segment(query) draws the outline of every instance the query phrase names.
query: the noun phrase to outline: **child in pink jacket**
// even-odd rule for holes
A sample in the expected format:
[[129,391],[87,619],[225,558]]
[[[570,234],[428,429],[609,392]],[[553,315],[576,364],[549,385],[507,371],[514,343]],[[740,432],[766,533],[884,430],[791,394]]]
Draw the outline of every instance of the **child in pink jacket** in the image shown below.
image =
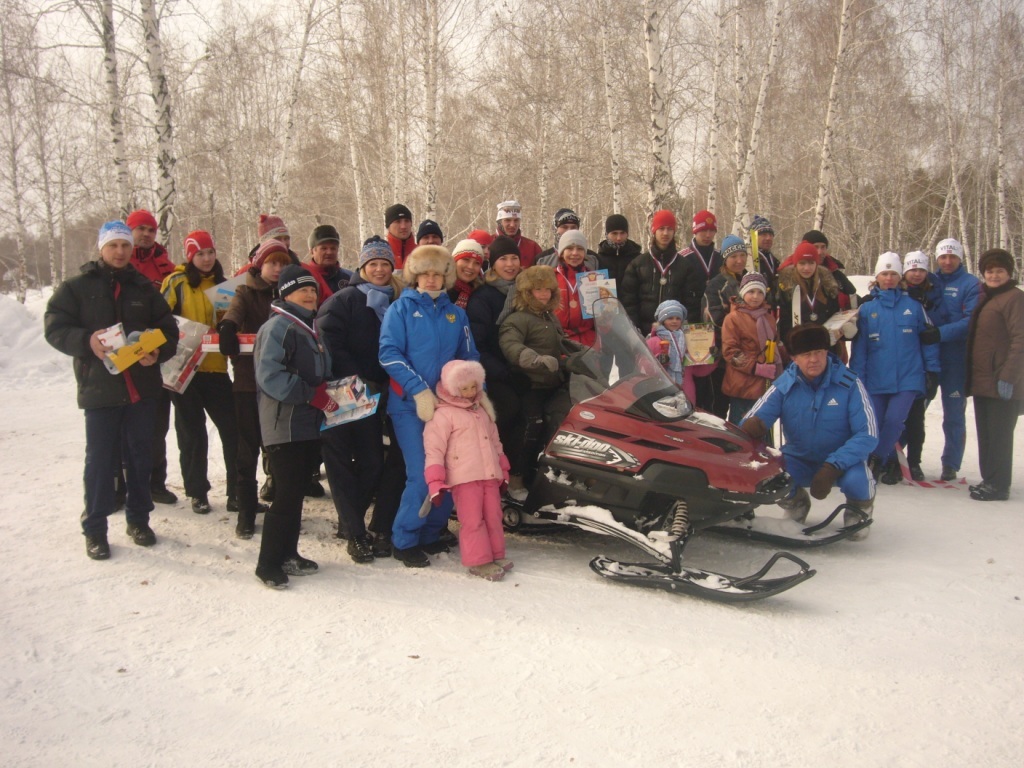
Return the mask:
[[432,419],[426,423],[424,433],[425,465],[424,474],[432,501],[439,499],[445,490],[451,490],[460,524],[459,541],[462,562],[472,574],[493,581],[500,580],[513,563],[505,558],[505,545],[502,525],[501,486],[508,482],[509,464],[499,439],[493,411],[488,400],[483,398],[484,369],[478,362],[453,360],[443,366],[436,390],[439,403]]

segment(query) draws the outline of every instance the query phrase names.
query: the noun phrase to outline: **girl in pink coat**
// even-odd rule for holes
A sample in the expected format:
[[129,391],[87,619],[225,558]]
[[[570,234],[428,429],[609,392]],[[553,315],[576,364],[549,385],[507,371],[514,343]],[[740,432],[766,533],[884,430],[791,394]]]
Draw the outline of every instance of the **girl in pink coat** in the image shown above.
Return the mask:
[[513,564],[505,558],[505,545],[502,524],[501,487],[508,482],[509,463],[502,448],[489,401],[483,398],[484,369],[478,362],[453,359],[442,368],[436,392],[439,402],[433,418],[426,423],[424,433],[425,465],[424,474],[432,501],[438,501],[445,490],[451,490],[460,524],[459,543],[462,562],[472,574],[493,581],[500,580]]

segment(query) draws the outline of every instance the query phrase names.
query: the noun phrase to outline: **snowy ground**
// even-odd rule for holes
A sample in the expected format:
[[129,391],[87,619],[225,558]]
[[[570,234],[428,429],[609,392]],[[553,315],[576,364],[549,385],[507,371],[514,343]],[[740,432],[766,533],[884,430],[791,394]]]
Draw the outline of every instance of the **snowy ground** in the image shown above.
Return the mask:
[[[966,491],[881,487],[870,539],[802,553],[819,574],[790,592],[753,605],[728,606],[608,583],[586,567],[595,553],[631,558],[639,552],[589,533],[508,539],[516,567],[503,584],[467,577],[454,555],[440,556],[428,570],[409,570],[392,560],[355,566],[334,537],[330,500],[307,501],[301,551],[321,563],[321,572],[278,593],[261,587],[252,575],[260,539],[237,541],[221,490],[213,493],[214,514],[196,517],[185,504],[157,507],[152,520],[160,542],[150,551],[129,545],[121,516],[111,519],[112,560],[88,561],[79,527],[84,422],[75,405],[70,363],[41,341],[42,299],[32,296],[26,309],[0,296],[0,386],[6,402],[0,447],[7,513],[0,517],[0,558],[9,574],[1,583],[0,748],[5,766],[207,766],[304,765],[729,766],[1024,766],[1024,556],[1024,446],[1017,430],[1017,485],[1009,503],[985,505],[969,500]],[[756,570],[772,549],[708,536],[693,541],[688,555],[703,566],[739,574]],[[940,410],[929,411],[925,471],[937,475],[941,445]],[[964,467],[970,482],[978,481],[972,428]],[[175,466],[169,485],[183,493]]]

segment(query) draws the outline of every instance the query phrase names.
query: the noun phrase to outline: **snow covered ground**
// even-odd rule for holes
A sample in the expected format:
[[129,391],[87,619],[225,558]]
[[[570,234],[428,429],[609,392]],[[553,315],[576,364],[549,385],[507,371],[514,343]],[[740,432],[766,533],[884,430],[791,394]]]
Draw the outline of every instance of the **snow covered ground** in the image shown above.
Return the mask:
[[[819,571],[813,579],[780,596],[750,605],[728,606],[607,582],[586,567],[594,554],[631,558],[640,553],[606,538],[574,531],[562,536],[508,538],[515,569],[502,584],[467,577],[455,555],[439,556],[428,570],[409,570],[392,560],[355,566],[333,535],[335,514],[329,500],[307,500],[301,551],[321,564],[321,572],[280,593],[261,587],[252,575],[260,539],[235,540],[233,515],[226,514],[214,435],[212,515],[194,516],[185,503],[157,507],[152,520],[160,542],[149,551],[129,544],[121,515],[111,519],[112,560],[88,561],[80,531],[83,419],[76,407],[70,363],[41,339],[42,297],[32,294],[27,309],[0,295],[0,387],[5,401],[0,453],[6,511],[0,518],[3,623],[0,629],[0,761],[6,766],[254,766],[261,765],[504,766],[1024,766],[1024,504],[1024,428],[1017,430],[1016,487],[1008,504],[973,503],[965,491],[882,486],[870,539],[801,553]],[[695,563],[738,575],[754,571],[772,549],[708,536],[694,540],[687,552]],[[939,472],[941,410],[929,410],[925,468],[930,477]],[[964,467],[970,482],[978,481],[972,427]],[[175,460],[169,485],[183,496]],[[812,519],[839,501],[816,503]]]

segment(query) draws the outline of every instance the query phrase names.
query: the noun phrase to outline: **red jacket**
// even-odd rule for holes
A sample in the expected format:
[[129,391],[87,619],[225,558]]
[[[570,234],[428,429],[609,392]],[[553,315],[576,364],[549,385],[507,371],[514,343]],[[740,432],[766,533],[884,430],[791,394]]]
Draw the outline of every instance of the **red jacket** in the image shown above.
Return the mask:
[[[542,252],[540,245],[534,241],[522,235],[521,230],[517,235],[510,238],[515,241],[519,250],[522,270],[535,264],[537,259]],[[500,230],[496,230],[496,236],[507,236]]]
[[564,264],[560,264],[556,272],[560,297],[560,303],[555,312],[557,318],[565,333],[566,337],[586,346],[594,346],[596,335],[593,319],[582,317],[582,304],[578,292],[573,290],[576,285],[576,272]]
[[134,246],[130,262],[134,268],[152,282],[155,288],[159,291],[164,278],[174,271],[175,266],[168,256],[165,248],[160,243],[155,243],[151,250],[146,251]]
[[334,293],[329,286],[320,266],[311,260],[301,263],[302,267],[312,274],[317,281],[319,288],[318,307]]
[[395,270],[401,270],[407,257],[416,246],[415,239],[412,235],[405,240],[400,240],[388,232],[387,235],[387,241],[395,257]]

